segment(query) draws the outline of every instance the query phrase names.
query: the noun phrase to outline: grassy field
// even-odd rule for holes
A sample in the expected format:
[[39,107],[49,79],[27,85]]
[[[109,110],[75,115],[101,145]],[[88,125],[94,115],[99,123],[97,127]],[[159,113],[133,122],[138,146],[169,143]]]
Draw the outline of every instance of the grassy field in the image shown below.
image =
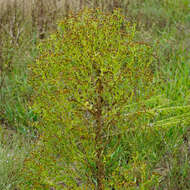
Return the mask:
[[23,172],[22,168],[25,160],[30,154],[32,145],[35,144],[39,134],[34,124],[37,118],[30,105],[31,96],[34,91],[28,83],[28,77],[30,77],[28,70],[28,66],[35,61],[39,54],[37,48],[37,44],[47,38],[52,32],[56,30],[57,22],[65,17],[71,11],[77,11],[87,6],[93,8],[99,7],[104,11],[113,11],[114,8],[121,8],[122,12],[131,23],[135,23],[137,31],[135,38],[138,41],[148,44],[154,48],[154,56],[157,62],[154,68],[154,76],[155,92],[153,96],[145,102],[147,112],[151,115],[151,119],[144,118],[145,125],[149,126],[147,130],[140,128],[133,132],[129,132],[128,136],[122,140],[118,151],[122,159],[130,159],[128,171],[131,175],[131,180],[134,184],[130,185],[123,189],[186,190],[190,189],[190,109],[190,56],[189,52],[190,48],[190,4],[189,0],[112,0],[94,0],[90,1],[84,0],[63,1],[53,0],[30,0],[6,1],[0,0],[0,25],[0,140],[0,189],[5,190],[21,189],[20,183],[24,183]]

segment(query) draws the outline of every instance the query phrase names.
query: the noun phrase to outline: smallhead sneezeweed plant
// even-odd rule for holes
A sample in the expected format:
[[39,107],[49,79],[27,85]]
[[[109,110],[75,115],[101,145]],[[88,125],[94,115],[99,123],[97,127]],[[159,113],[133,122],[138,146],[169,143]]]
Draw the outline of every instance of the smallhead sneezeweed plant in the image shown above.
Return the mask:
[[[36,62],[30,66],[31,72],[30,82],[35,92],[33,98],[32,109],[40,116],[40,120],[36,125],[40,134],[40,138],[33,153],[25,162],[25,181],[24,188],[39,189],[45,189],[51,187],[56,187],[56,189],[95,189],[99,190],[108,189],[113,186],[120,190],[126,182],[120,170],[127,162],[119,158],[118,149],[121,140],[135,123],[133,117],[133,123],[126,112],[131,103],[137,103],[146,98],[150,95],[150,88],[153,74],[151,68],[154,60],[152,56],[152,50],[150,46],[134,41],[135,26],[131,25],[127,21],[125,17],[117,10],[112,13],[103,13],[99,10],[85,10],[76,14],[72,14],[59,23],[57,32],[53,34],[39,45],[39,49],[40,55]],[[117,175],[117,180],[113,180],[116,173]]]

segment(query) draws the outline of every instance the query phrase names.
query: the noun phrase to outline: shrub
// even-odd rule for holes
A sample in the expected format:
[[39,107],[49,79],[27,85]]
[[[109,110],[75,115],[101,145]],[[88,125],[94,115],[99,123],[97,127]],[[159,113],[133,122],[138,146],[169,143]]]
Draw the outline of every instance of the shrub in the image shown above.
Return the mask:
[[[127,21],[125,17],[121,15],[119,11],[115,11],[111,14],[105,14],[98,10],[86,10],[73,15],[72,14],[59,23],[57,32],[53,34],[39,45],[40,56],[35,63],[30,66],[31,73],[30,82],[35,92],[33,96],[32,108],[38,116],[38,122],[35,126],[39,129],[40,137],[33,154],[25,161],[25,182],[22,186],[29,189],[47,189],[51,187],[71,189],[96,189],[101,190],[113,186],[121,189],[126,181],[125,176],[122,176],[123,169],[130,158],[130,145],[125,145],[125,150],[128,157],[122,158],[122,153],[119,147],[121,141],[126,138],[129,130],[140,125],[140,112],[143,107],[142,101],[146,99],[150,96],[152,80],[152,64],[154,60],[152,56],[152,51],[151,47],[143,43],[135,42],[135,26],[131,26]],[[128,114],[132,109],[137,110],[139,114],[132,115]],[[131,103],[137,103],[132,108]]]

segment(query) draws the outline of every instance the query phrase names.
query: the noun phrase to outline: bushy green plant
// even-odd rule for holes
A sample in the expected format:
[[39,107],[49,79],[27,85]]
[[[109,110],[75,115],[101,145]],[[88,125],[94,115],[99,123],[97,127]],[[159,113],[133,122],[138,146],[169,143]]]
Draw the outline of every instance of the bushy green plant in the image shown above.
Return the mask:
[[[69,16],[59,23],[57,32],[53,34],[39,45],[40,57],[30,67],[31,72],[30,83],[35,91],[31,107],[38,116],[39,122],[35,124],[41,134],[39,140],[33,153],[25,162],[25,181],[21,186],[26,189],[45,189],[51,187],[56,187],[56,189],[106,189],[111,187],[122,188],[127,181],[127,176],[131,173],[125,174],[124,167],[130,158],[130,145],[121,148],[120,143],[131,129],[140,126],[141,122],[141,110],[144,109],[142,101],[148,98],[151,92],[152,76],[152,64],[154,60],[152,54],[152,50],[148,45],[134,41],[135,31],[135,26],[131,26],[121,14],[118,10],[111,14],[105,14],[98,10],[92,11],[86,10],[77,14]],[[127,152],[128,157],[122,157],[120,149]],[[143,183],[150,179],[142,176]],[[131,110],[136,110],[136,114],[128,114]],[[144,165],[142,171],[146,170]],[[130,106],[135,102],[135,106]]]

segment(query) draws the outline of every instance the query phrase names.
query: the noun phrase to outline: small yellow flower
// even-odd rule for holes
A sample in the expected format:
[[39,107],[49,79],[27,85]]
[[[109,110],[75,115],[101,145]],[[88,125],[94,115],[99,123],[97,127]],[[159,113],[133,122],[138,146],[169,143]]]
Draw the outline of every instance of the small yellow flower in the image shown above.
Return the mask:
[[84,105],[87,109],[92,110],[92,106],[93,108],[92,104],[90,104],[87,100]]

